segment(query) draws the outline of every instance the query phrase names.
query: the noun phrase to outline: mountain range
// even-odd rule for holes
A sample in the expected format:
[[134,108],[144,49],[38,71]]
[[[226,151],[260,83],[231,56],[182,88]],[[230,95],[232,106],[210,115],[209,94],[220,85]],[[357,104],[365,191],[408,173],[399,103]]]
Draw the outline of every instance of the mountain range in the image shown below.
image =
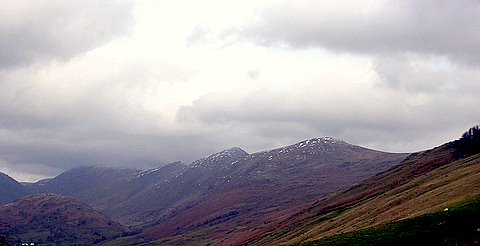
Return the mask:
[[[133,245],[147,243],[158,245],[242,245],[246,244],[267,245],[309,243],[320,243],[320,239],[343,233],[352,233],[359,229],[369,228],[436,212],[440,209],[470,199],[480,192],[476,183],[480,162],[475,150],[479,143],[464,137],[430,150],[410,154],[381,152],[349,144],[341,140],[326,137],[307,140],[286,147],[249,154],[237,146],[206,157],[189,164],[178,162],[147,170],[142,170],[96,167],[82,167],[67,171],[53,178],[29,184],[21,184],[5,175],[0,176],[0,186],[4,192],[0,196],[0,202],[4,204],[25,196],[13,203],[37,205],[29,195],[44,194],[70,199],[65,203],[80,204],[89,207],[114,227],[115,232],[89,241],[109,245]],[[11,214],[3,223],[19,220]],[[90,233],[102,235],[94,227]],[[0,233],[11,237],[12,232],[4,231]],[[52,220],[51,229],[60,222]],[[75,233],[66,238],[78,237]],[[89,234],[83,230],[81,235]]]

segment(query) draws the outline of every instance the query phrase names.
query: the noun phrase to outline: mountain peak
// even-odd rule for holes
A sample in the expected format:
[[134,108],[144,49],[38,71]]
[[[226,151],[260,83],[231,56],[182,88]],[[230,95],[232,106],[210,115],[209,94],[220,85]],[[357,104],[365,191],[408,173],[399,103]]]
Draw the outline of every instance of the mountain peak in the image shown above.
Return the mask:
[[239,155],[237,154],[244,155],[248,155],[248,153],[242,149],[238,147],[233,147],[226,149],[216,154],[234,155]]
[[4,173],[0,172],[0,182],[5,183],[11,184],[18,183],[18,182],[8,175]]
[[307,140],[305,140],[296,144],[298,147],[302,147],[313,146],[320,144],[335,144],[346,145],[347,143],[342,140],[337,139],[330,137],[321,137],[319,138],[315,138]]
[[311,141],[323,142],[324,143],[346,143],[342,140],[331,137],[326,136],[328,137],[323,137],[311,139]]
[[242,149],[238,147],[232,147],[227,149],[226,149],[217,153],[193,162],[191,166],[194,167],[208,165],[210,165],[214,163],[224,163],[222,162],[229,163],[238,160],[249,155],[247,152]]
[[226,149],[215,154],[209,156],[205,159],[215,161],[223,159],[238,159],[247,156],[248,154],[247,152],[238,147],[233,147]]

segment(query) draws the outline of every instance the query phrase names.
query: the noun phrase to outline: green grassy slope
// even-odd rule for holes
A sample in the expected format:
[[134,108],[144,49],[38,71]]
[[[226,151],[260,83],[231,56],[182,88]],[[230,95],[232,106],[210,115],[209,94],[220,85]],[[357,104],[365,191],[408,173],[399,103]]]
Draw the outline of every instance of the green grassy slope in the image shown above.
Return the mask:
[[480,243],[480,197],[475,197],[462,204],[437,212],[403,220],[396,222],[371,228],[333,236],[316,241],[302,244],[316,246],[327,245],[331,246],[350,245],[471,245]]

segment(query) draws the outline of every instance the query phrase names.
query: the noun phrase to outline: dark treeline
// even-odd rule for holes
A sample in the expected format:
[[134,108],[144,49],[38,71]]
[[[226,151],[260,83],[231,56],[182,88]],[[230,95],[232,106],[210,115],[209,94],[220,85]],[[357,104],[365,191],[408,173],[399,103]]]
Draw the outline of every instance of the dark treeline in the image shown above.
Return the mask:
[[461,138],[457,141],[458,145],[458,153],[464,156],[467,156],[475,154],[480,153],[480,129],[479,125],[476,125],[464,133]]

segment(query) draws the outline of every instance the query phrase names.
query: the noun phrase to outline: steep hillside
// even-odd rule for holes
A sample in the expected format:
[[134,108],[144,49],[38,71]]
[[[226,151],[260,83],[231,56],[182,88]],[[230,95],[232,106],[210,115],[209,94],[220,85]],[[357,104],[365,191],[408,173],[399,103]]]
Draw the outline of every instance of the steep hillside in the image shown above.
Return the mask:
[[476,245],[480,244],[480,197],[475,197],[455,206],[446,208],[444,210],[415,217],[399,221],[352,232],[340,234],[315,241],[304,244],[306,245],[344,246],[355,245],[361,246],[364,245],[374,246],[379,245],[472,245]]
[[176,203],[184,194],[176,192],[173,188],[169,189],[169,183],[183,173],[187,166],[179,162],[175,162],[156,168],[137,172],[131,176],[117,189],[124,190],[126,195],[123,200],[112,204],[105,210],[105,213],[131,226],[145,225],[153,221],[155,216],[155,212],[160,210],[167,209],[176,206]]
[[75,242],[76,245],[88,245],[120,236],[126,231],[120,224],[112,221],[102,214],[82,203],[73,199],[53,194],[44,194],[23,198],[0,208],[0,235],[5,235],[15,241],[19,240],[23,242],[33,242],[37,244],[47,243],[48,244],[65,244]]
[[379,225],[417,216],[424,214],[443,210],[448,207],[473,197],[480,195],[480,185],[477,180],[480,180],[480,156],[476,156],[462,160],[457,161],[415,179],[403,185],[389,191],[349,210],[344,212],[331,223],[316,226],[307,233],[302,236],[304,239],[313,238],[313,239],[331,235]]
[[480,159],[478,155],[467,157],[472,154],[480,152],[480,144],[470,141],[467,146],[468,141],[457,140],[430,150],[413,154],[407,158],[399,165],[389,170],[379,174],[344,192],[327,199],[322,199],[309,206],[299,207],[299,211],[290,215],[277,218],[276,223],[258,228],[247,237],[236,242],[238,243],[265,244],[294,243],[359,229],[391,222],[435,211],[473,196],[480,194],[480,187],[478,183],[480,170]]
[[3,173],[0,173],[0,193],[1,191],[0,200],[0,205],[2,205],[12,201],[25,195],[26,195],[26,189],[23,185],[19,183],[9,176]]
[[386,171],[378,174],[351,188],[339,195],[333,198],[319,204],[317,213],[326,213],[343,208],[349,207],[358,203],[369,199],[401,185],[407,183],[413,179],[452,162],[457,159],[454,157],[455,149],[452,143],[449,143],[430,150],[412,154],[405,159],[401,164]]

